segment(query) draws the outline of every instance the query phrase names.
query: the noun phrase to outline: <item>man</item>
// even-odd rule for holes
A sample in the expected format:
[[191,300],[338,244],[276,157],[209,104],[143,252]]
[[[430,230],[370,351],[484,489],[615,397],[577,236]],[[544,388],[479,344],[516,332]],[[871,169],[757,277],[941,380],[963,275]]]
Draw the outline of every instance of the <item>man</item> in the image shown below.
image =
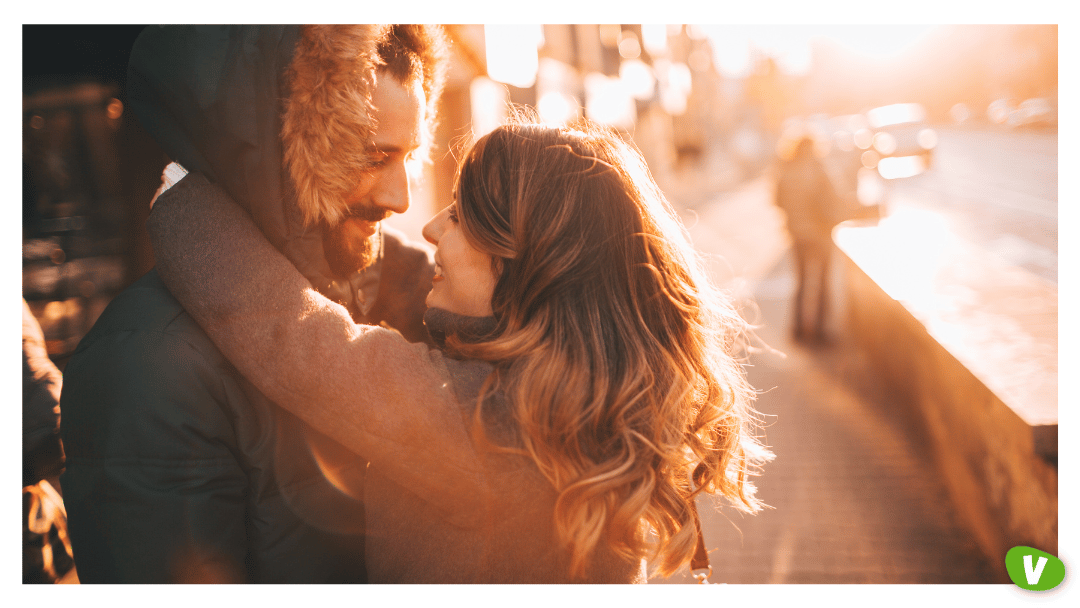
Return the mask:
[[829,291],[828,283],[829,265],[832,247],[831,232],[838,219],[835,190],[823,165],[815,156],[813,139],[805,136],[796,143],[792,159],[781,163],[778,169],[775,199],[776,205],[785,213],[787,229],[791,238],[796,266],[797,289],[792,308],[792,335],[798,342],[825,342]]
[[[69,462],[62,480],[73,550],[81,582],[363,582],[363,506],[358,502],[366,463],[267,400],[237,373],[151,271],[115,298],[77,348],[64,373],[62,434]],[[146,28],[134,46],[129,67],[128,104],[174,162],[167,170],[162,188],[196,170],[220,185],[249,212],[269,239],[322,293],[346,306],[358,322],[388,325],[413,341],[428,339],[421,320],[433,270],[430,253],[378,223],[409,206],[408,168],[428,145],[444,71],[444,38],[439,28],[421,26],[198,26]]]

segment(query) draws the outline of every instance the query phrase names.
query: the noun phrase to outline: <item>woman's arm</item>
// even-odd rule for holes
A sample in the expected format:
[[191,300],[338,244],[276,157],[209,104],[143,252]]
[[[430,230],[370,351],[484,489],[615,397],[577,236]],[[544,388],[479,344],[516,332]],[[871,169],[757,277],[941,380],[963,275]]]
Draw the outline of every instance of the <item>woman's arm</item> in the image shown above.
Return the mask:
[[394,331],[354,324],[346,310],[317,293],[293,265],[270,244],[243,209],[201,175],[193,172],[159,197],[147,223],[160,275],[168,287],[234,366],[266,396],[359,454],[418,494],[459,513],[478,510],[484,495],[476,454],[442,354],[421,344],[410,344]]

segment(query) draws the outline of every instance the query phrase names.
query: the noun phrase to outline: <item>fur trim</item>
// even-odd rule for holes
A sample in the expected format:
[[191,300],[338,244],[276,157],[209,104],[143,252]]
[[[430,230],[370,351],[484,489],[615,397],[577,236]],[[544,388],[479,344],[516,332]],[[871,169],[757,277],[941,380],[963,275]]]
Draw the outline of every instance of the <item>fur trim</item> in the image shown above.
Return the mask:
[[288,72],[289,97],[286,101],[282,124],[283,160],[296,190],[297,203],[306,224],[310,225],[322,221],[335,224],[343,215],[346,199],[356,185],[358,174],[371,166],[367,148],[375,128],[371,98],[374,85],[374,74],[378,65],[377,44],[386,25],[303,25]]

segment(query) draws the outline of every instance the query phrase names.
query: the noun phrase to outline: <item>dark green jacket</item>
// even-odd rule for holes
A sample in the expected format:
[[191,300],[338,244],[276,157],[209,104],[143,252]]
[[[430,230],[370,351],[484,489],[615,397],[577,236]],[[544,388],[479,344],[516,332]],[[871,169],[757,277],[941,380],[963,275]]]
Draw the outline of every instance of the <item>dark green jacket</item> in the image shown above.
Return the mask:
[[[221,580],[255,582],[365,582],[362,489],[365,463],[268,400],[235,370],[151,271],[114,299],[79,346],[65,370],[62,430],[68,461],[62,483],[75,559],[81,582],[168,582]],[[423,311],[423,293],[413,288],[428,271],[426,252],[410,249],[387,231],[382,285],[372,321],[408,327],[402,320]],[[413,326],[407,338],[419,339]],[[320,473],[319,461],[330,475]],[[399,306],[381,305],[394,300]]]
[[[362,504],[346,497],[322,480],[304,445],[307,432],[295,418],[270,403],[244,382],[151,271],[114,300],[76,350],[66,371],[69,380],[62,396],[64,442],[69,448],[68,467],[62,480],[75,559],[82,583],[138,582],[143,583],[232,581],[268,582],[363,581],[366,573],[355,549],[363,546],[363,536],[321,532],[316,508],[324,501],[335,501],[341,513],[362,521]],[[353,482],[362,482],[363,469],[349,472]],[[348,532],[355,521],[328,527]]]

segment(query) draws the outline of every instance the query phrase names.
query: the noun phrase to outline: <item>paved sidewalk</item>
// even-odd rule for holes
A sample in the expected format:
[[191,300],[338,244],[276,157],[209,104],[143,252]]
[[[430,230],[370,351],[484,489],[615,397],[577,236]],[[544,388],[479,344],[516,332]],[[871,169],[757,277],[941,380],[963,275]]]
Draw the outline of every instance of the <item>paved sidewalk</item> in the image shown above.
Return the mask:
[[[790,258],[780,216],[771,205],[771,185],[766,177],[743,185],[683,214],[697,246],[704,252],[724,257],[712,260],[716,280],[752,297],[760,314],[745,313],[762,326],[756,333],[770,346],[786,354],[763,352],[751,357],[750,380],[762,392],[756,408],[767,416],[766,440],[777,456],[758,480],[759,494],[773,509],[747,517],[725,507],[723,515],[703,502],[700,507],[704,535],[714,570],[713,583],[1002,583],[960,524],[928,454],[927,445],[905,413],[907,408],[875,382],[872,369],[846,340],[839,326],[844,314],[839,270],[834,270],[833,343],[812,348],[793,343],[788,336],[788,313],[794,286]],[[692,582],[687,573],[679,573],[663,582]]]

